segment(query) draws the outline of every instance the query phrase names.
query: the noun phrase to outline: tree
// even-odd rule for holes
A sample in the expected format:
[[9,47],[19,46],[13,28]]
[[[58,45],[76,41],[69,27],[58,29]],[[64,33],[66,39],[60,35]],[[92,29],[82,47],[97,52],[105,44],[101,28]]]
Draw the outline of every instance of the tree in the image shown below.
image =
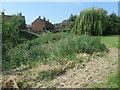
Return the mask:
[[112,14],[108,15],[107,20],[107,28],[105,32],[104,31],[104,35],[107,35],[118,34],[118,31],[120,27],[120,21],[118,16],[113,12]]
[[77,16],[78,15],[74,15],[72,13],[68,20],[70,22],[74,22]]
[[18,14],[19,15],[12,15],[10,18],[4,15],[2,15],[2,48],[3,62],[5,60],[9,60],[5,58],[8,57],[6,55],[7,51],[12,48],[15,47],[19,42],[20,44],[22,40],[21,39],[19,36],[19,31],[25,28],[26,26],[25,25],[25,21],[23,17],[24,16],[22,16]]
[[120,35],[120,16],[118,16],[118,25],[117,23],[118,31],[118,35]]
[[82,11],[78,17],[76,18],[74,27],[72,28],[72,32],[76,33],[77,34],[82,34],[97,35],[102,35],[103,33],[106,29],[106,23],[107,11],[101,8],[93,8],[95,7],[87,9],[86,9]]
[[16,29],[22,30],[26,29],[25,17],[21,15],[23,14],[21,13],[16,14],[18,15],[13,15],[12,21]]
[[6,60],[7,60],[7,58],[6,54],[8,50],[16,45],[18,40],[17,41],[18,37],[18,30],[15,29],[12,22],[7,20],[4,16],[2,19],[2,53],[3,61]]
[[68,26],[71,30],[72,29],[75,23],[75,22],[77,15],[75,15],[71,14],[71,15],[68,20],[67,20],[69,24]]
[[69,22],[68,28],[69,27],[71,30],[73,28],[74,24],[74,22]]

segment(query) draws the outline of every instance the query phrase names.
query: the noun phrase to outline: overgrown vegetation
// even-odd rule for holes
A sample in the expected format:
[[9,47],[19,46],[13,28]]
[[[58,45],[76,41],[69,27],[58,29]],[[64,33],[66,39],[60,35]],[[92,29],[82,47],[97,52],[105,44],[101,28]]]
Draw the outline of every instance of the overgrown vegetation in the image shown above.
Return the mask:
[[7,57],[7,51],[8,51],[18,45],[24,43],[22,42],[27,42],[25,41],[30,40],[34,38],[37,38],[37,36],[33,34],[29,33],[31,32],[25,31],[21,31],[25,29],[26,29],[25,19],[24,16],[23,17],[21,13],[19,13],[16,15],[9,16],[5,16],[3,12],[2,13],[2,63],[9,61],[9,57]]
[[[8,56],[6,57],[9,57],[9,61],[4,63],[3,66],[5,68],[12,67],[10,68],[15,68],[23,64],[25,65],[27,64],[31,64],[32,62],[36,62],[36,61],[41,63],[46,64],[50,62],[51,60],[59,62],[65,57],[65,58],[69,58],[73,56],[78,53],[83,53],[92,54],[96,52],[106,52],[107,50],[106,46],[100,42],[100,39],[96,37],[93,37],[85,35],[77,36],[72,34],[64,33],[59,33],[55,34],[49,33],[43,33],[40,37],[31,41],[29,41],[23,44],[19,45],[14,48],[9,50],[7,53]],[[73,57],[72,59],[74,60]]]

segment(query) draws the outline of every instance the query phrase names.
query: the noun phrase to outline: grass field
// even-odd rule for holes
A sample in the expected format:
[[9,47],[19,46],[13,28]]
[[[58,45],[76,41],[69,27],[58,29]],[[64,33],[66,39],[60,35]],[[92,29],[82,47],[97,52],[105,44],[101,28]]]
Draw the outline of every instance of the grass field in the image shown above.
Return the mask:
[[109,48],[120,48],[120,46],[118,46],[118,36],[116,35],[111,35],[109,36],[105,36],[101,37],[101,42],[102,42]]

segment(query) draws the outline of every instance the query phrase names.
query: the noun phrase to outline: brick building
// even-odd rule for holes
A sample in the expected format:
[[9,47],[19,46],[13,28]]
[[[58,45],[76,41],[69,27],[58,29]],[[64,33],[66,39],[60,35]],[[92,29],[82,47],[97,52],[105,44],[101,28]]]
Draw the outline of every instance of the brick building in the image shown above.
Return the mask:
[[39,16],[36,20],[32,22],[32,25],[31,30],[34,31],[39,31],[50,30],[54,30],[54,25],[53,24],[48,21],[50,20],[46,20],[45,16],[42,20],[40,16]]

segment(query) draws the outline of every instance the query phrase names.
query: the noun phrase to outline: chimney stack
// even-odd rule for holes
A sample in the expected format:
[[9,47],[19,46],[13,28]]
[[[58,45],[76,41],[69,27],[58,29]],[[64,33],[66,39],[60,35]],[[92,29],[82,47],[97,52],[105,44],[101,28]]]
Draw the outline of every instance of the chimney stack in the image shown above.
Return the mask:
[[41,19],[41,16],[38,17]]
[[46,18],[44,16],[43,20],[46,21]]
[[6,15],[3,13],[5,12],[0,13],[2,14],[2,16]]

